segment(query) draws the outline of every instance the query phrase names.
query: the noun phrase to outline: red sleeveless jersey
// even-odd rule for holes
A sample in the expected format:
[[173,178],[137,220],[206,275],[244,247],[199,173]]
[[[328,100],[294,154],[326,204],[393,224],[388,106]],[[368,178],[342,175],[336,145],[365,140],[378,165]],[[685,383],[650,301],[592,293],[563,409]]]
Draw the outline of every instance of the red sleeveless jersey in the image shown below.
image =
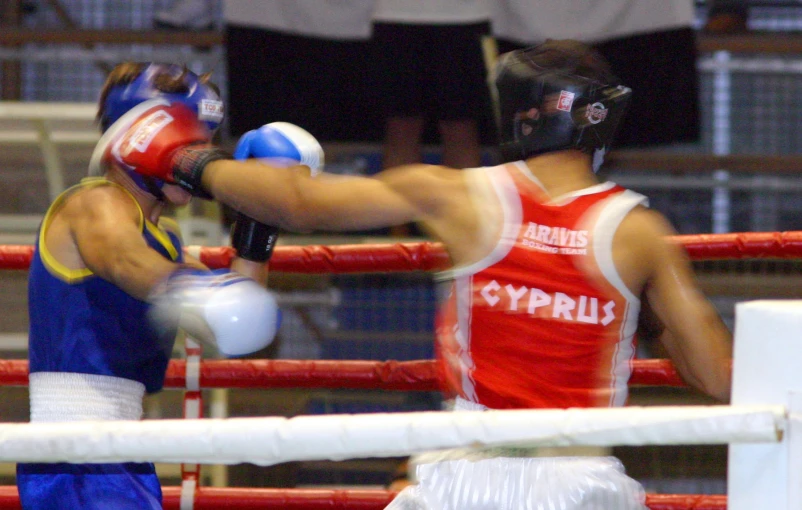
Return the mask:
[[607,182],[553,200],[521,162],[468,171],[484,173],[488,179],[481,179],[502,202],[504,220],[502,235],[492,253],[471,266],[455,268],[438,275],[448,285],[437,318],[438,356],[448,392],[492,409],[519,408],[554,408],[616,406],[625,405],[640,301],[623,283],[612,261],[612,238],[618,226],[627,213],[638,204],[646,204],[646,197]]

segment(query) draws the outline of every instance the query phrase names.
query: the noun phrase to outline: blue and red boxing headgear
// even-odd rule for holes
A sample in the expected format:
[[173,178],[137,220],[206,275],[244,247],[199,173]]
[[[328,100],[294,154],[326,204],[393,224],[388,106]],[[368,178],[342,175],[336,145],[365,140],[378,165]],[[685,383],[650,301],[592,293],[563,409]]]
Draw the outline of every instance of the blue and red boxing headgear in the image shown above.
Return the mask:
[[[196,74],[182,66],[170,64],[149,63],[135,80],[129,83],[115,86],[109,90],[102,106],[101,127],[104,131],[123,115],[135,106],[150,99],[163,98],[173,102],[177,101],[183,103],[197,113],[199,120],[204,121],[212,134],[219,128],[224,116],[224,103],[214,88]],[[186,86],[186,92],[165,92],[156,87],[156,80],[160,77],[165,75],[177,79],[181,78]]]
[[[183,66],[171,64],[149,63],[133,81],[112,86],[107,92],[101,106],[100,125],[103,133],[121,117],[139,104],[152,99],[164,99],[171,102],[179,102],[184,104],[197,114],[198,119],[205,123],[211,134],[216,132],[224,118],[224,103],[215,88],[204,79]],[[161,199],[165,198],[161,190],[165,183],[159,179],[144,177],[130,170],[129,175],[139,187]],[[185,87],[178,87],[176,92],[163,91],[159,86],[161,80],[182,81]],[[176,88],[174,84],[169,88]]]

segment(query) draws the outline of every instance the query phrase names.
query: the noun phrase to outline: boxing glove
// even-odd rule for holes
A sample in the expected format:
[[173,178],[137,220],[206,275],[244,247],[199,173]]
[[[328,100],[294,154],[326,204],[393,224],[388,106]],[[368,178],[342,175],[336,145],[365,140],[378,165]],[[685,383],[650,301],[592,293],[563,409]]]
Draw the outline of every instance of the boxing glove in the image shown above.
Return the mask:
[[139,174],[158,178],[170,183],[178,184],[195,196],[211,198],[210,194],[203,189],[201,182],[203,168],[211,161],[231,158],[228,154],[209,143],[211,135],[205,125],[197,119],[195,112],[181,102],[171,103],[165,99],[154,99],[142,103],[133,108],[108,128],[98,143],[90,161],[90,175],[100,175],[103,162],[111,161]]
[[167,279],[156,287],[148,300],[152,305],[148,316],[156,328],[182,329],[193,338],[215,348],[224,355],[237,356],[253,353],[271,345],[280,325],[280,310],[273,294],[251,279],[229,270],[204,271],[193,269],[179,269],[171,274]]
[[252,158],[263,159],[275,166],[292,166],[300,164],[308,166],[313,176],[321,171],[324,165],[324,152],[320,144],[313,135],[296,125],[285,122],[273,122],[254,130],[249,131],[240,138],[234,153],[234,159],[243,159]]
[[[240,160],[252,158],[262,159],[275,166],[289,166],[303,164],[309,167],[313,175],[319,173],[324,161],[323,149],[318,142],[310,133],[295,125],[283,122],[275,122],[247,132],[241,137],[234,151],[234,158]],[[242,213],[238,213],[231,234],[232,244],[238,256],[244,259],[259,262],[267,262],[271,257],[278,239],[279,228],[258,222]]]

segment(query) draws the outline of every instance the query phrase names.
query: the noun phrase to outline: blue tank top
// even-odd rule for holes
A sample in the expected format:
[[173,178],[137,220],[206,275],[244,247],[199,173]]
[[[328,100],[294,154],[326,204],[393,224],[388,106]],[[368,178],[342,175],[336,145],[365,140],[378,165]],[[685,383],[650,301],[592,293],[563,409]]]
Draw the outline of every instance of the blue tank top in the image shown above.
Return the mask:
[[[163,385],[167,366],[172,352],[176,331],[157,331],[146,318],[150,305],[129,295],[117,286],[95,275],[89,269],[71,270],[59,264],[48,251],[43,240],[54,213],[69,194],[81,187],[101,185],[117,185],[102,179],[85,179],[81,183],[61,194],[50,207],[40,228],[34,254],[29,271],[28,289],[29,309],[29,352],[30,372],[66,372],[113,376],[141,382],[148,393],[159,391]],[[169,260],[183,263],[183,255],[179,236],[146,220],[140,208],[142,234],[149,246]]]

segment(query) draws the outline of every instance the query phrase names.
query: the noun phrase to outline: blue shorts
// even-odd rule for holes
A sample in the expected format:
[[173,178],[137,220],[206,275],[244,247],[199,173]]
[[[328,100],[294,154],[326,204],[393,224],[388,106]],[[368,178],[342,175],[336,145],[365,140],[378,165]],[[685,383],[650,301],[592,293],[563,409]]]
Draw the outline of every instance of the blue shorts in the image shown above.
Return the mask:
[[17,464],[17,483],[23,510],[162,510],[162,498],[161,487],[153,464],[147,463],[101,464],[79,464],[60,463],[56,464]]

